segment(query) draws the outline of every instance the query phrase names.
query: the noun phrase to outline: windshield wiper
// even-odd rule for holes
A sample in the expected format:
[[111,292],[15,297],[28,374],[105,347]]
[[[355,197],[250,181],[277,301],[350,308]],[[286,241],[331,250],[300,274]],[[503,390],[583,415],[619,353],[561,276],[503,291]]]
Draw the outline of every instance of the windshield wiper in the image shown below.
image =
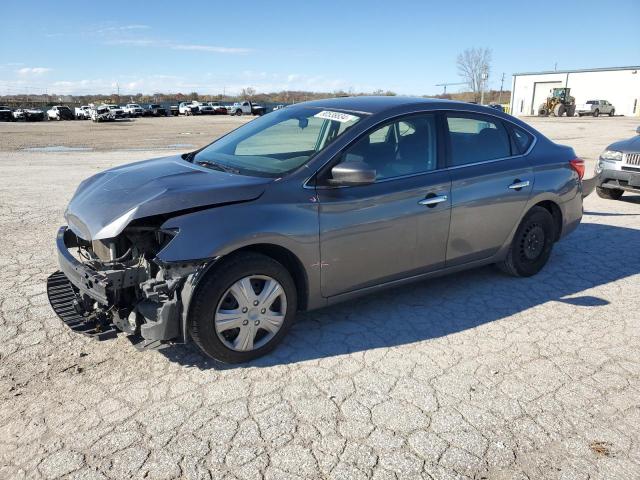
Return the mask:
[[228,173],[240,174],[240,170],[232,167],[211,161],[207,160],[199,160],[194,163],[202,166],[214,169]]

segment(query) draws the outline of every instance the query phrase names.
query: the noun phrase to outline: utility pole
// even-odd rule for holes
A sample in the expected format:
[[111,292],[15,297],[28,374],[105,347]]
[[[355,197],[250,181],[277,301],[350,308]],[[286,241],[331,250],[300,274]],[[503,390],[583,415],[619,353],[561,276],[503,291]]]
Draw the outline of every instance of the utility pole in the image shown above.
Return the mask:
[[488,78],[488,73],[485,67],[481,75],[481,80],[480,85],[481,95],[480,104],[484,106],[484,95],[485,83]]
[[499,95],[498,100],[498,104],[501,104],[501,99],[503,91],[503,87],[505,75],[504,71],[502,74],[501,81],[501,83]]

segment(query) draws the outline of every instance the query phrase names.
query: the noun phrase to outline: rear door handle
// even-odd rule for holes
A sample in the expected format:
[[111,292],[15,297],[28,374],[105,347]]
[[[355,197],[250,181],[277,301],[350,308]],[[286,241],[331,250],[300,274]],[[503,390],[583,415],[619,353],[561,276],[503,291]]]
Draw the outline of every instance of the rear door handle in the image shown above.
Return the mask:
[[448,200],[448,196],[446,195],[434,195],[436,196],[431,196],[419,201],[418,204],[421,205],[430,207],[434,207],[440,203],[444,202]]
[[507,188],[514,190],[521,190],[521,189],[529,186],[530,185],[530,181],[526,180],[527,181],[521,181],[517,179]]

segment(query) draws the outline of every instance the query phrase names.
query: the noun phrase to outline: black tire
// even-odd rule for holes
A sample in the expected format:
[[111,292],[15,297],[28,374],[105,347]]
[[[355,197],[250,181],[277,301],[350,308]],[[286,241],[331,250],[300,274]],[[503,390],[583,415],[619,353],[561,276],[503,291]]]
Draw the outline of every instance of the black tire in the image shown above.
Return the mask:
[[[296,286],[291,275],[283,265],[271,258],[257,253],[243,253],[224,260],[209,273],[198,287],[191,303],[188,321],[190,335],[205,355],[225,363],[240,363],[249,361],[262,356],[273,350],[285,336],[294,321],[297,309],[297,293]],[[261,347],[250,351],[237,351],[227,347],[220,339],[216,331],[213,319],[217,308],[230,286],[239,280],[250,275],[266,275],[278,281],[283,288],[286,298],[287,307],[284,320],[280,329],[270,341]]]
[[593,113],[593,117],[598,117],[600,112],[599,111],[597,108]]
[[538,116],[547,116],[549,115],[549,111],[545,108],[540,108],[538,111]]
[[238,116],[242,116],[243,114],[242,110],[241,109],[237,109],[239,110],[236,110],[235,115]]
[[510,275],[518,277],[529,277],[539,272],[547,262],[550,256],[556,236],[556,227],[552,215],[544,208],[535,206],[524,217],[517,229],[505,260],[498,264],[499,268]]
[[609,116],[612,117],[615,115],[615,109],[613,109],[609,112]]
[[598,196],[604,199],[613,200],[619,200],[625,192],[619,189],[613,189],[598,187],[596,187],[596,192]]

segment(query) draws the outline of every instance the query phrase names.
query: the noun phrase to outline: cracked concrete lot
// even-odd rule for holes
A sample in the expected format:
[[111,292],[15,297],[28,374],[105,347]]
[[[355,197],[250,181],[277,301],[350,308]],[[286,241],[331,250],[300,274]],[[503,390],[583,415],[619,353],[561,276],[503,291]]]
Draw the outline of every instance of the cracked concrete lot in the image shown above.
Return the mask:
[[[80,180],[112,165],[163,154],[159,151],[42,153],[17,151],[0,135],[0,267],[0,479],[46,478],[251,479],[333,478],[340,479],[488,478],[494,479],[640,479],[640,196],[626,194],[621,201],[605,201],[593,195],[586,199],[584,221],[575,233],[556,245],[548,266],[534,278],[513,279],[488,267],[420,283],[301,316],[287,339],[272,355],[244,366],[224,366],[204,359],[193,346],[174,346],[161,351],[137,352],[123,336],[108,342],[92,341],[69,331],[48,307],[44,280],[56,267],[54,237],[66,204]],[[637,119],[530,119],[533,124],[552,138],[573,146],[588,162],[588,176],[599,152],[611,141],[633,135]]]

